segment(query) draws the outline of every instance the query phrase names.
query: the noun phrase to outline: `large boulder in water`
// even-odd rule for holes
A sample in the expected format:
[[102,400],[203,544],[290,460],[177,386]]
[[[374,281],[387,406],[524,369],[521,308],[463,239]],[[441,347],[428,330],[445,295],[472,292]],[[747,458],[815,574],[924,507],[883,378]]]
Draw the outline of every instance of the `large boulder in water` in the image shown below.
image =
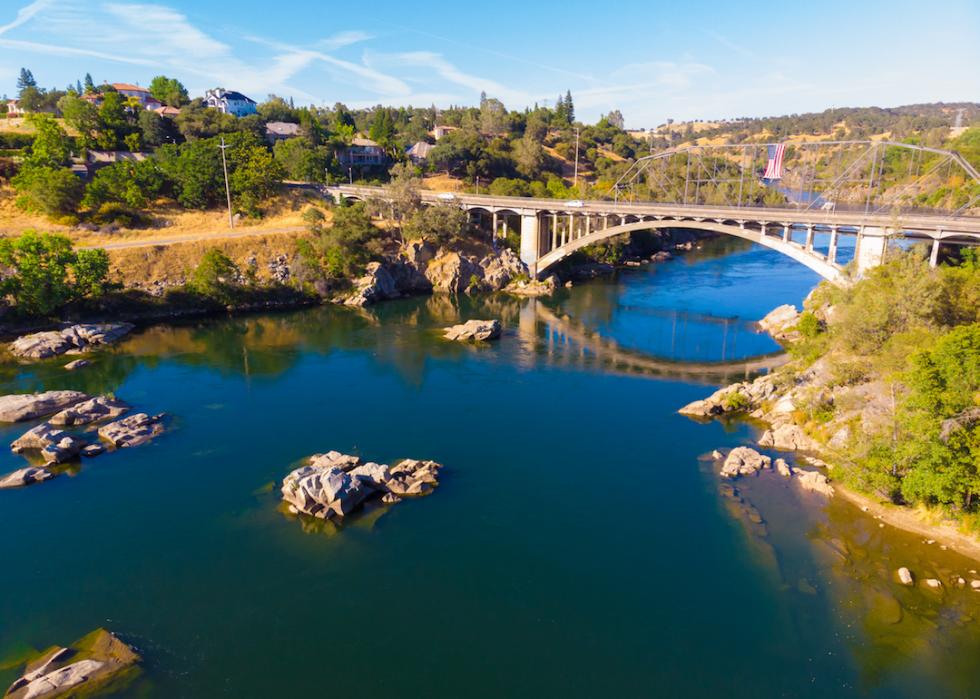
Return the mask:
[[446,339],[453,340],[489,340],[498,338],[502,329],[498,320],[470,320],[463,324],[446,328]]
[[66,648],[54,647],[26,666],[23,676],[12,684],[3,699],[51,699],[64,696],[90,697],[108,689],[121,689],[140,673],[137,663],[142,659],[133,649],[103,629],[99,629]]
[[382,300],[400,297],[401,293],[396,290],[394,281],[390,273],[378,261],[367,264],[365,275],[359,279],[355,281],[355,292],[345,300],[343,304],[351,306],[363,306],[372,304]]
[[816,445],[812,439],[806,435],[802,428],[796,425],[784,424],[772,430],[767,430],[758,441],[759,446],[783,450],[804,451],[814,449]]
[[102,420],[115,418],[123,415],[131,409],[130,405],[119,399],[104,397],[96,397],[60,412],[53,416],[49,422],[55,425],[81,425]]
[[162,422],[163,414],[153,416],[143,413],[137,413],[103,426],[97,431],[100,437],[118,448],[131,447],[143,444],[164,431],[164,426]]
[[82,448],[89,444],[86,440],[53,427],[47,423],[42,423],[26,433],[12,443],[11,448],[16,453],[21,453],[26,450],[39,450],[47,465],[62,463],[78,456]]
[[740,475],[753,475],[758,471],[764,468],[769,468],[771,464],[771,458],[760,453],[748,447],[737,447],[730,452],[723,465],[721,475],[728,478],[734,478]]
[[112,343],[132,330],[134,325],[127,323],[117,324],[77,324],[60,331],[47,331],[20,337],[9,345],[9,349],[15,356],[33,358],[44,358],[62,354],[66,352],[84,350],[91,346],[97,346]]
[[76,391],[50,391],[39,394],[14,394],[0,397],[0,422],[18,422],[46,416],[66,409],[91,398],[89,395]]
[[40,467],[28,467],[11,473],[0,479],[0,489],[18,488],[25,487],[32,484],[42,482],[54,478],[57,474]]
[[401,496],[426,495],[438,485],[438,475],[442,466],[434,462],[407,459],[396,463],[392,467],[371,462],[363,463],[360,458],[332,451],[310,457],[309,464],[293,471],[284,480],[281,490],[284,502],[289,503],[291,512],[309,515],[323,519],[346,516],[369,497],[381,495],[386,503],[398,502]]

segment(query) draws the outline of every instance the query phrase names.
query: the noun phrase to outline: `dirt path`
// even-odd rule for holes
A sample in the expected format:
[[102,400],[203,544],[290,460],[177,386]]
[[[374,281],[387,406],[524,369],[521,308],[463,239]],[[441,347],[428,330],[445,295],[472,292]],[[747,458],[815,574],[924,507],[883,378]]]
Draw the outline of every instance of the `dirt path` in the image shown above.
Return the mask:
[[216,234],[206,234],[165,239],[147,239],[128,242],[99,245],[83,246],[77,249],[90,249],[103,248],[107,250],[141,247],[150,247],[180,243],[207,240],[213,240],[258,235],[293,232],[305,230],[304,226],[287,228],[238,231]]

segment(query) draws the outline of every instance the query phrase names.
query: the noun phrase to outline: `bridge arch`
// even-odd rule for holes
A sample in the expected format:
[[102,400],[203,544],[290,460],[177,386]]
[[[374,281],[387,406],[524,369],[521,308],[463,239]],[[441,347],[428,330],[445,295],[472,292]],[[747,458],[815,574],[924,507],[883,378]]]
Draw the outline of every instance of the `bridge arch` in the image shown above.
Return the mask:
[[777,237],[763,234],[762,230],[756,230],[723,222],[709,221],[688,221],[666,220],[640,221],[608,228],[568,242],[541,256],[537,261],[536,272],[540,277],[549,269],[573,252],[591,244],[631,231],[673,228],[690,228],[715,232],[746,239],[782,253],[806,266],[824,278],[836,284],[843,280],[843,266],[830,261],[821,253],[811,250],[800,244]]

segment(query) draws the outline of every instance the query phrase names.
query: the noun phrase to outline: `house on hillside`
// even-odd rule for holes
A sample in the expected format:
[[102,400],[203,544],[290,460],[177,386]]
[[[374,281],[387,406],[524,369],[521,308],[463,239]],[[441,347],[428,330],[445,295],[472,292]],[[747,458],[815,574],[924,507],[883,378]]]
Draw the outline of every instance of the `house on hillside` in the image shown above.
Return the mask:
[[11,116],[21,116],[27,113],[26,111],[22,109],[18,106],[20,101],[15,99],[7,102],[7,114]]
[[220,112],[241,117],[257,113],[255,101],[238,92],[228,91],[223,88],[217,88],[207,92],[204,101],[206,106],[216,109]]
[[386,158],[383,148],[375,142],[360,135],[353,139],[351,145],[337,151],[336,156],[342,167],[364,167],[385,164]]
[[447,126],[436,126],[431,133],[435,140],[439,140],[441,138],[458,129],[457,127]]
[[266,139],[274,145],[278,141],[282,141],[299,136],[299,125],[294,123],[278,122],[270,122],[266,124]]
[[426,142],[422,141],[414,144],[405,152],[411,162],[416,165],[423,163],[434,146]]
[[110,85],[118,92],[127,98],[132,97],[139,99],[141,106],[145,109],[155,109],[163,105],[160,101],[153,97],[148,89],[134,85],[123,83],[114,83]]

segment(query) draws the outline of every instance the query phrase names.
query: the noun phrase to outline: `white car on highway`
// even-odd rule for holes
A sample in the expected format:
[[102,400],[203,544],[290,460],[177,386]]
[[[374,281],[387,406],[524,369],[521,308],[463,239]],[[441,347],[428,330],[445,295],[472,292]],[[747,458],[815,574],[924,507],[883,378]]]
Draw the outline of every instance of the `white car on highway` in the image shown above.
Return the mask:
[[456,200],[456,195],[452,193],[448,192],[438,194],[438,199],[445,201],[452,201]]
[[584,207],[584,202],[580,200],[572,200],[565,202],[567,207],[576,208],[580,208]]

